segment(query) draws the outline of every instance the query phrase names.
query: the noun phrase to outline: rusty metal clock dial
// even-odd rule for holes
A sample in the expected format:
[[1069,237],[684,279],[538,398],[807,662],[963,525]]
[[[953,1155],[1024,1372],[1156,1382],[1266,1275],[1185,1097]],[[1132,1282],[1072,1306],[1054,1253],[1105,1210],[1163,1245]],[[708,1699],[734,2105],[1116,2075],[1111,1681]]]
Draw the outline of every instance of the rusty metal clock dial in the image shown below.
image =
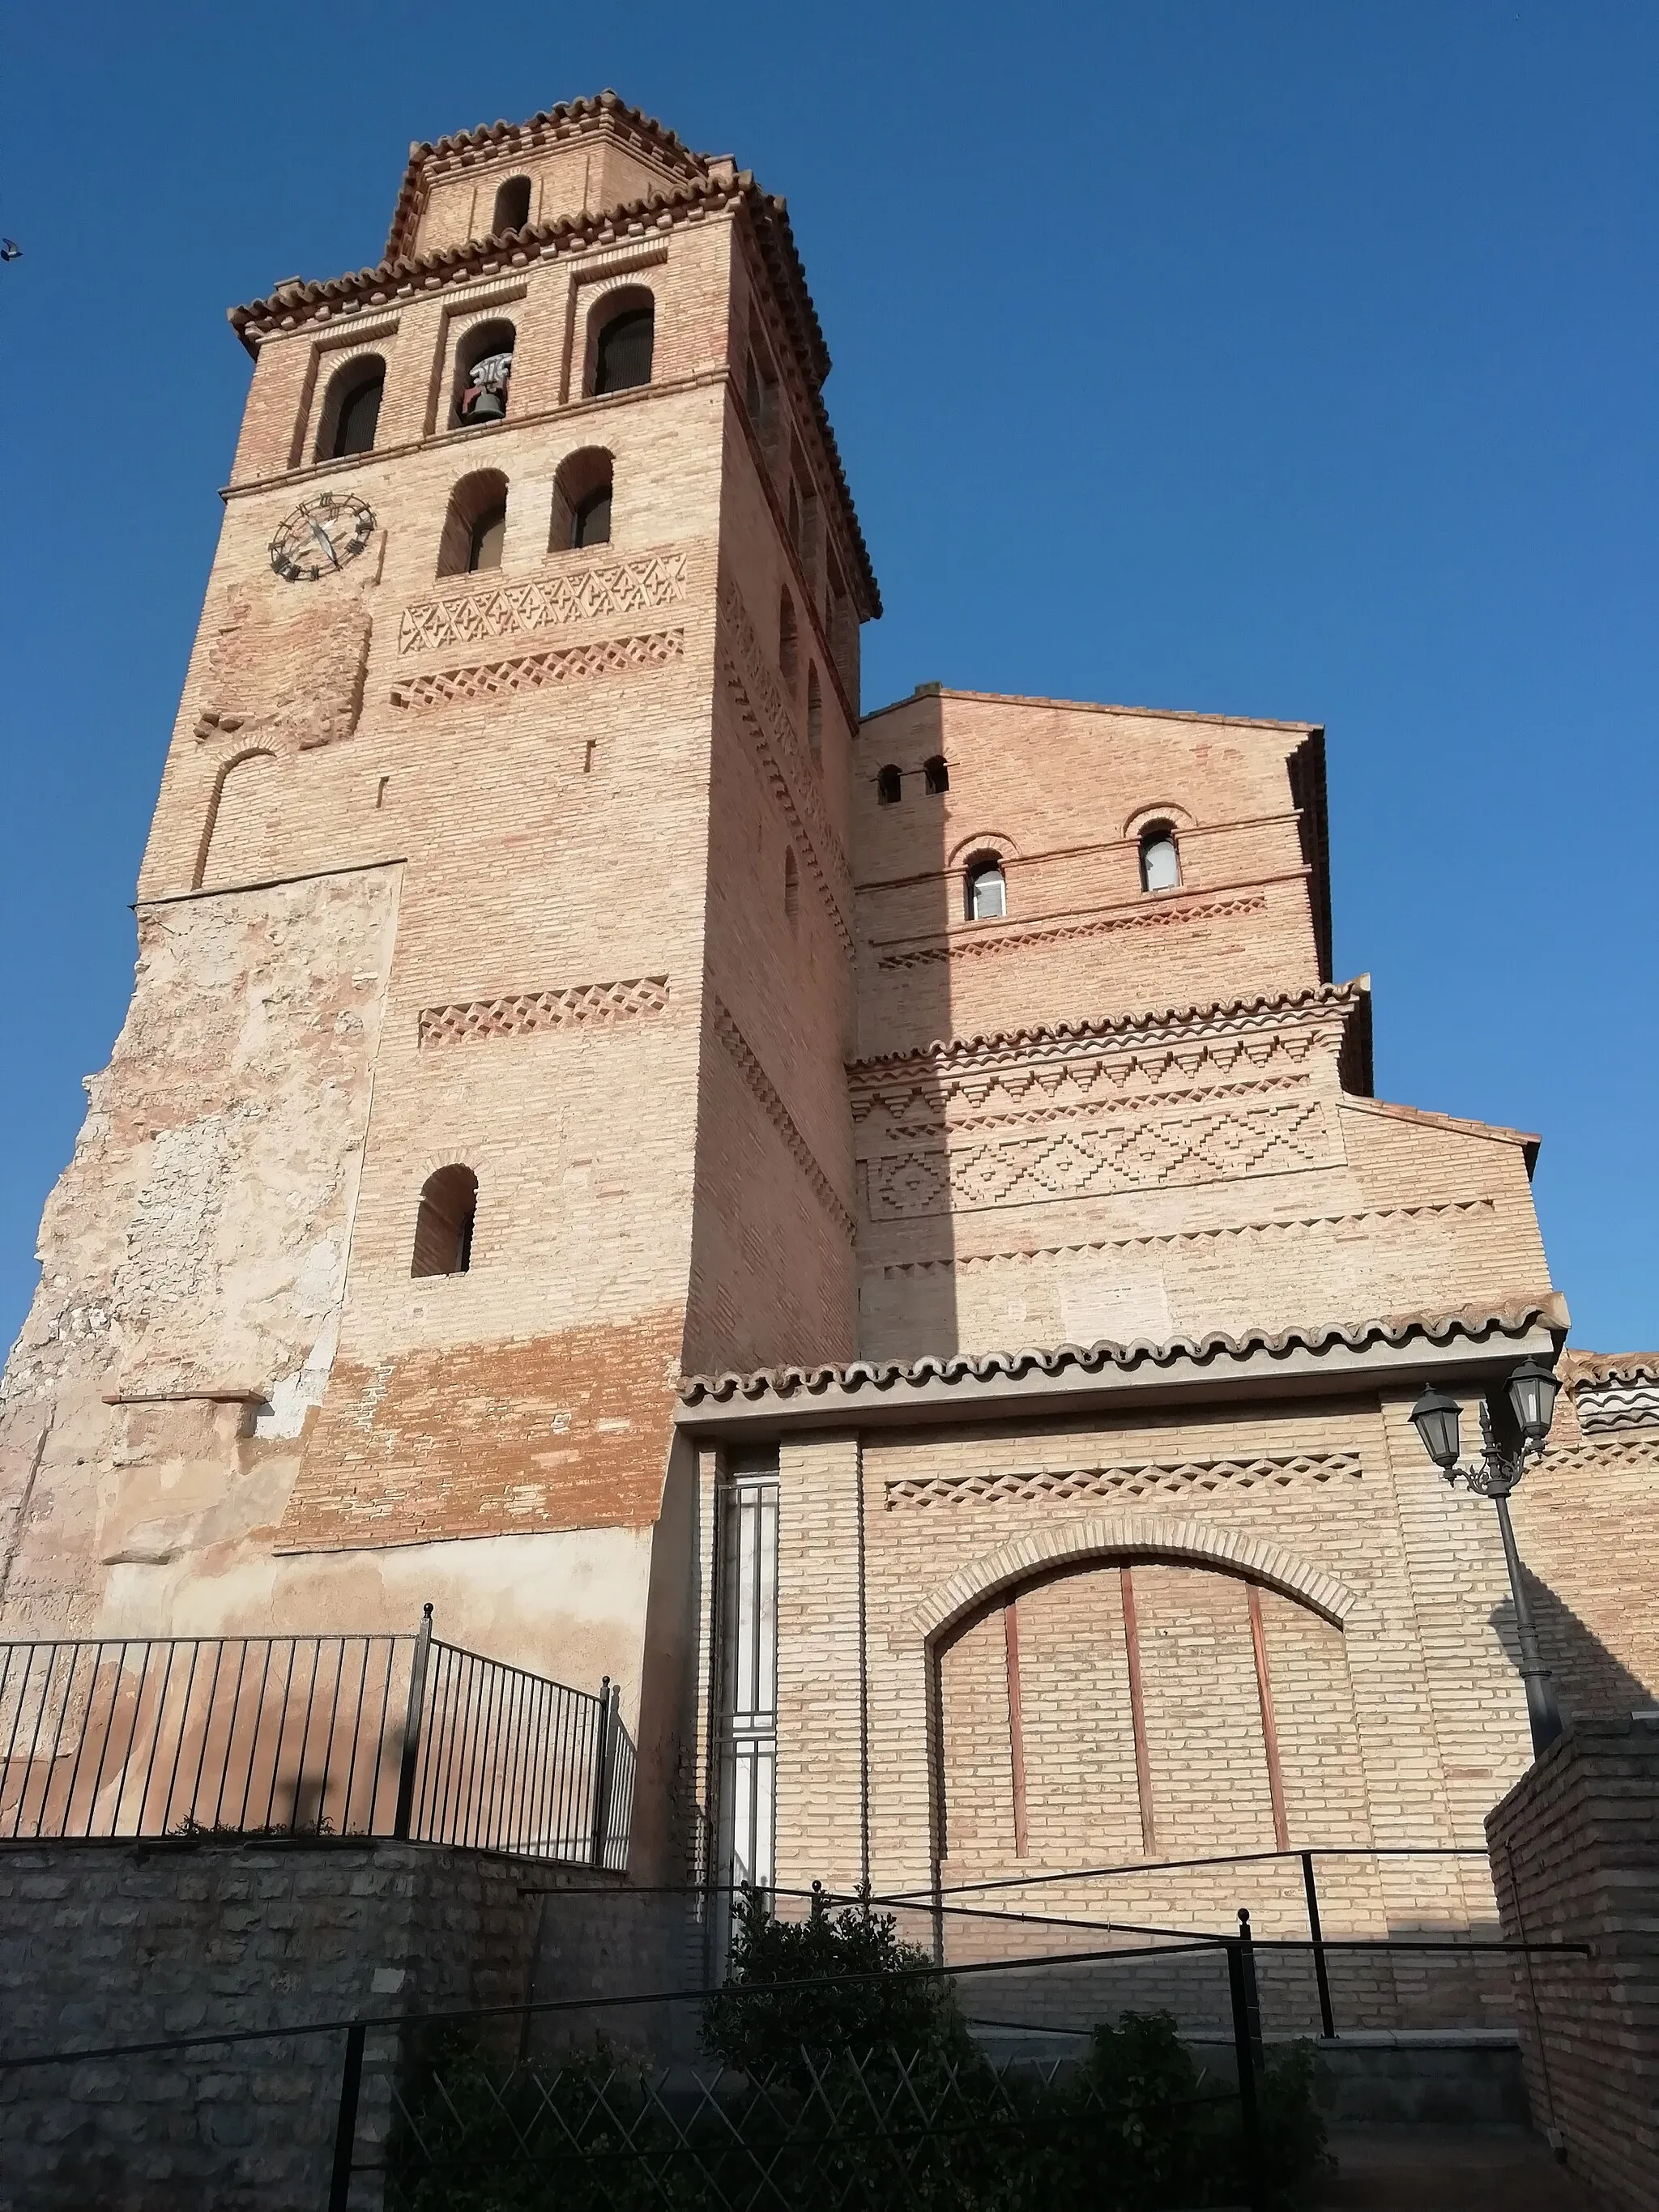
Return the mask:
[[326,490],[295,508],[279,526],[269,546],[272,570],[286,582],[314,581],[338,572],[365,550],[376,526],[375,514],[362,499]]

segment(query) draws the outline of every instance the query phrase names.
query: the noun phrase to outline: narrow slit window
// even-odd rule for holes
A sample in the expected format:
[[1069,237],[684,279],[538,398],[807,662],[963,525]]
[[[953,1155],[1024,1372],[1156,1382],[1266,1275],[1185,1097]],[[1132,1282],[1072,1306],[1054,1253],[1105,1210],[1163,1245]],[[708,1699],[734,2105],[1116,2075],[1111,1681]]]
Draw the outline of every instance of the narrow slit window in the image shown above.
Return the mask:
[[786,916],[793,927],[798,921],[799,906],[799,869],[793,849],[786,849],[783,885],[783,903]]
[[780,597],[778,665],[786,684],[793,688],[798,677],[798,638],[795,611],[790,594],[786,590]]
[[809,663],[807,683],[807,733],[810,750],[815,761],[821,757],[823,734],[823,707],[821,686],[816,666]]

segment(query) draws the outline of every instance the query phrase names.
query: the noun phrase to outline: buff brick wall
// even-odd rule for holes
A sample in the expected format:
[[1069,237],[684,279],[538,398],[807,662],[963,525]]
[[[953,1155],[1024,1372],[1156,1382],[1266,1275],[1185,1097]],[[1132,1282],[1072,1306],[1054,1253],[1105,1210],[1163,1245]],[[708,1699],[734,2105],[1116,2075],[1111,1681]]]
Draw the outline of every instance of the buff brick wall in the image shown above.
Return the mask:
[[[1305,987],[1320,980],[1303,859],[1285,764],[1302,727],[1245,725],[946,693],[911,701],[866,720],[854,825],[860,887],[861,1054],[909,1048],[930,1040]],[[1182,884],[1178,895],[1140,891],[1135,823],[1163,807],[1182,823]],[[961,867],[981,848],[1006,855],[1007,921],[973,924],[963,919]],[[944,798],[926,794],[919,770],[928,756],[944,754],[951,783]],[[896,806],[877,802],[876,775],[888,763],[902,769],[903,797]]]
[[[1273,1826],[1241,1562],[1329,1577],[1345,1609],[1340,1626],[1271,1582],[1261,1600],[1291,1844],[1468,1848],[1476,1856],[1328,1859],[1319,1872],[1327,1933],[1405,1936],[1491,1923],[1493,1907],[1479,1844],[1481,1815],[1526,1759],[1525,1705],[1499,1638],[1469,1628],[1501,1601],[1503,1565],[1484,1520],[1455,1515],[1403,1421],[1404,1407],[1352,1400],[1145,1417],[1133,1423],[903,1432],[830,1447],[786,1444],[781,1457],[779,1880],[851,1884],[861,1861],[854,1791],[823,1780],[851,1763],[845,1734],[866,1710],[872,1874],[878,1892],[927,1891],[941,1790],[949,1846],[945,1881],[1134,1860],[1143,1856],[1121,1660],[1120,1559],[1134,1565],[1159,1854],[1270,1847]],[[1299,1870],[1293,1863],[1011,1890],[985,1905],[1218,1928],[1248,1903],[1263,1934],[1305,1934]],[[1492,1975],[1403,1957],[1342,1964],[1339,2007],[1351,2027],[1505,2021],[1507,1994]],[[1000,1573],[1017,1577],[1031,1849],[1013,1856],[1006,1654],[1000,1601],[971,1595]],[[933,1685],[934,1601],[969,1610]],[[854,1672],[860,1601],[854,1470],[862,1490],[866,1638],[861,1680]],[[1279,2011],[1305,2027],[1311,2000],[1304,1964],[1285,1966]],[[949,1920],[951,1942],[981,1948],[1027,1939]],[[1082,1541],[1084,1571],[1048,1580]],[[1195,1990],[1188,2015],[1206,2018],[1211,1994]]]

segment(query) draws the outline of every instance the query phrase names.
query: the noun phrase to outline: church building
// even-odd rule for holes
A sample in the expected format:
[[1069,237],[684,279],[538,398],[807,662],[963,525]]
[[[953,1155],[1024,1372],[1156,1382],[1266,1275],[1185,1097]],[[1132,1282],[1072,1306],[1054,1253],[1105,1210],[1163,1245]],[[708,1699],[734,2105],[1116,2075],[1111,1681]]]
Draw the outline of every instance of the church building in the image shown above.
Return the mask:
[[[1659,1358],[1571,1353],[1529,1191],[1537,1136],[1374,1094],[1370,980],[1334,972],[1323,730],[1310,724],[921,687],[866,712],[859,637],[883,605],[823,396],[831,362],[781,199],[609,94],[412,149],[382,259],[345,276],[283,282],[229,318],[252,370],[220,534],[138,884],[131,1005],[40,1229],[41,1278],[0,1406],[0,1640],[409,1631],[426,1602],[451,1641],[591,1691],[609,1676],[639,1759],[629,1872],[642,1882],[740,1879],[912,1895],[1214,1853],[1352,1846],[1332,1913],[1378,1931],[1491,1919],[1481,1821],[1532,1756],[1508,1577],[1492,1509],[1440,1480],[1408,1418],[1429,1385],[1477,1409],[1528,1358],[1563,1380],[1550,1446],[1513,1503],[1544,1659],[1567,1716],[1652,1705],[1659,1682]],[[1175,1876],[1148,1871],[1143,1902],[1173,1909]]]

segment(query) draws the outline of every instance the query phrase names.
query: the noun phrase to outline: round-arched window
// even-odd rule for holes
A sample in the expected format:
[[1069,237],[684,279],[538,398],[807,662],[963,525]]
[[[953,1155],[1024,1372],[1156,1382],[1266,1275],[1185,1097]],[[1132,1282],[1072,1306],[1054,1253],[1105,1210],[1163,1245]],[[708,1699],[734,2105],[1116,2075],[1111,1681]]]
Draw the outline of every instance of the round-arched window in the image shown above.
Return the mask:
[[974,921],[1005,918],[1006,912],[1006,882],[999,856],[982,855],[969,863],[965,872],[965,918]]
[[1139,868],[1142,890],[1154,892],[1180,887],[1181,878],[1179,854],[1174,827],[1167,823],[1158,823],[1148,825],[1141,833],[1139,843]]

